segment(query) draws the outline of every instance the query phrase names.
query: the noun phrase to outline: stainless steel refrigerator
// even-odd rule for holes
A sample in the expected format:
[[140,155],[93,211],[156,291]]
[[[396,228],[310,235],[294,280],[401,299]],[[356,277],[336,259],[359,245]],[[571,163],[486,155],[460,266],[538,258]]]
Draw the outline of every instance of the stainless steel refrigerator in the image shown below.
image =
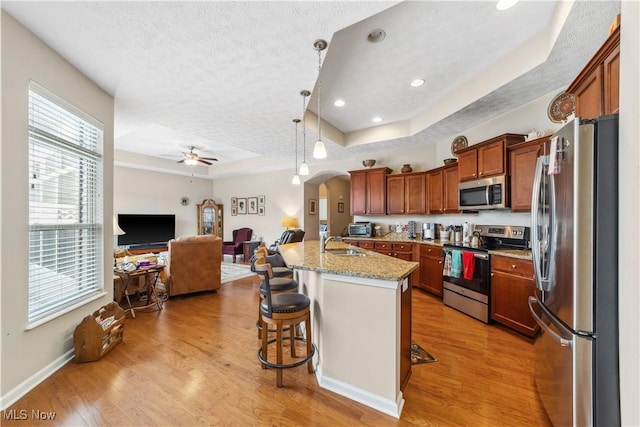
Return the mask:
[[552,136],[549,152],[538,158],[533,190],[531,242],[537,290],[529,300],[529,307],[542,332],[534,344],[536,356],[535,381],[540,398],[550,419],[554,426],[620,426],[618,316],[618,115],[611,115],[592,120],[574,119]]

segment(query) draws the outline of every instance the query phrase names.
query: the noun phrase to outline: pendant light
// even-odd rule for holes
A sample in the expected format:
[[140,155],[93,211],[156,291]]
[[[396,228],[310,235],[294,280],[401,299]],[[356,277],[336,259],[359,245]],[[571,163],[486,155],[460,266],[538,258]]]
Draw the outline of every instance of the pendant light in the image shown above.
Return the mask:
[[292,184],[295,185],[300,185],[300,177],[298,174],[297,155],[298,157],[298,124],[301,120],[296,118],[297,119],[292,119],[295,124],[295,164],[294,175],[292,179]]
[[309,175],[309,168],[306,162],[306,122],[305,118],[306,106],[306,97],[310,96],[310,92],[307,90],[302,90],[300,93],[303,98],[302,120],[303,130],[303,161],[300,166],[299,173],[300,176],[305,176]]
[[318,52],[318,94],[317,99],[318,107],[317,105],[318,128],[318,141],[314,144],[313,157],[317,159],[321,159],[326,158],[327,154],[325,146],[322,140],[321,133],[321,80],[320,76],[321,66],[321,53],[327,46],[327,42],[321,39],[317,39],[313,44],[313,48]]

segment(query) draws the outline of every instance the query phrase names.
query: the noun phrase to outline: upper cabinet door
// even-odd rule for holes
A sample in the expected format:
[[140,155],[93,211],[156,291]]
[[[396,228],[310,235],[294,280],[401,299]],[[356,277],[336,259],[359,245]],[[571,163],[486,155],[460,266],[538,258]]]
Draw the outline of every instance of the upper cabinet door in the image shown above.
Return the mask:
[[441,169],[439,171],[427,174],[428,190],[428,214],[439,214],[443,212],[443,174]]
[[475,149],[458,154],[458,177],[459,181],[470,180],[477,179],[478,175],[477,162],[477,156],[478,152]]
[[382,215],[386,214],[386,176],[388,172],[383,168],[381,169],[372,170],[367,173],[368,203],[367,214],[378,214]]
[[444,213],[455,213],[459,212],[458,191],[458,171],[456,166],[443,170],[443,209]]
[[409,175],[405,177],[405,190],[404,194],[405,204],[405,213],[410,214],[424,214],[426,211],[426,174],[417,174],[415,175]]
[[361,215],[366,214],[367,202],[367,171],[353,171],[351,174],[351,186],[350,193],[351,215]]
[[405,206],[405,176],[387,176],[387,214],[404,214],[405,212],[404,206]]
[[575,88],[574,94],[576,95],[576,115],[582,118],[589,119],[598,117],[603,114],[603,103],[602,80],[603,69],[600,65],[590,74],[586,76],[581,84]]
[[479,148],[478,151],[478,177],[483,178],[489,176],[500,175],[505,172],[504,163],[504,141],[501,140]]
[[618,45],[613,52],[605,59],[604,64],[604,115],[619,113],[619,85],[620,63],[620,50]]

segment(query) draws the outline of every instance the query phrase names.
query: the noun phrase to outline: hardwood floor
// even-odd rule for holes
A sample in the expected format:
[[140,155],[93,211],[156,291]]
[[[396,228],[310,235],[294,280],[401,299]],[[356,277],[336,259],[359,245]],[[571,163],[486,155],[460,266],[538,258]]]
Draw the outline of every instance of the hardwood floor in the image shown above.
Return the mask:
[[[93,425],[116,426],[169,425],[197,426],[204,425],[240,426],[256,425],[299,426],[389,425],[410,426],[549,426],[533,383],[533,347],[528,341],[497,326],[487,326],[442,304],[441,300],[419,291],[413,291],[413,340],[437,358],[437,362],[414,366],[412,375],[404,392],[405,404],[402,417],[398,420],[318,387],[315,377],[303,366],[284,371],[284,389],[275,387],[275,371],[261,369],[256,356],[259,344],[255,327],[258,279],[254,277],[224,284],[218,292],[175,298],[168,300],[162,312],[137,313],[136,319],[127,319],[123,342],[98,362],[78,364],[70,362],[9,408],[18,411],[27,410],[29,421],[9,420],[6,413],[0,416],[2,426],[49,425]],[[56,413],[53,421],[38,421],[31,418],[32,410]]]

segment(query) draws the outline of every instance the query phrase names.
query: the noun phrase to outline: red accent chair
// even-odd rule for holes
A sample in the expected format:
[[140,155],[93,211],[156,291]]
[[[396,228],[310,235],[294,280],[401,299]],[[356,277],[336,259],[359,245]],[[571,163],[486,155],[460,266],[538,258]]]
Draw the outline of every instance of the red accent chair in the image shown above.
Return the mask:
[[236,261],[236,255],[243,255],[243,242],[250,241],[253,233],[253,230],[250,228],[240,228],[242,229],[233,230],[233,241],[227,241],[223,242],[222,249],[223,255],[232,255],[234,264]]

